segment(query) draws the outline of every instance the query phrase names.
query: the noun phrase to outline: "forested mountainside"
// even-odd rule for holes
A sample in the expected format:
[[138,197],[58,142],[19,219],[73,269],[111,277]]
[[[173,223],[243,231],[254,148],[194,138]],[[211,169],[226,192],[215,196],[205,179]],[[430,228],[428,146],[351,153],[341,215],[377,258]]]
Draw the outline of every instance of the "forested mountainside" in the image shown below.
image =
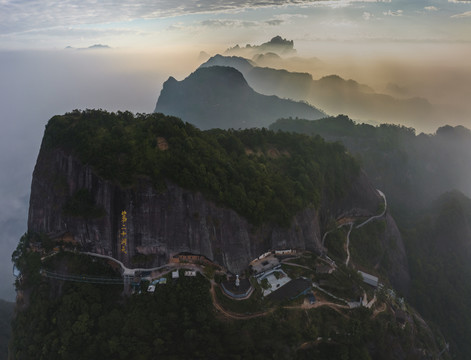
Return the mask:
[[10,338],[11,332],[11,328],[10,323],[12,319],[13,315],[14,307],[14,303],[5,301],[0,299],[0,357],[3,359],[7,359],[8,355],[8,343]]
[[470,156],[471,152],[471,131],[461,126],[454,127],[448,126],[441,127],[432,135],[421,134],[417,135],[414,129],[401,126],[384,124],[377,126],[366,124],[357,123],[345,116],[341,115],[314,121],[295,119],[280,119],[269,127],[274,130],[280,130],[321,136],[328,141],[340,141],[358,160],[376,186],[384,190],[389,195],[391,207],[395,210],[394,215],[404,220],[410,215],[427,206],[444,192],[457,189],[469,195],[471,191],[471,187],[468,180],[471,176]]
[[[438,354],[445,344],[440,336],[435,334],[413,310],[402,311],[397,304],[391,305],[384,294],[380,296],[381,305],[374,311],[365,307],[351,309],[338,305],[305,308],[301,299],[276,303],[261,298],[259,287],[249,300],[231,300],[221,293],[214,280],[208,281],[210,266],[202,276],[186,277],[181,270],[179,279],[170,278],[153,293],[147,291],[148,281],[141,284],[139,293],[124,298],[120,296],[122,288],[118,285],[104,285],[63,281],[42,277],[34,284],[29,284],[23,292],[29,292],[30,302],[19,310],[13,323],[13,336],[10,359],[144,359],[235,359],[246,358],[269,359],[343,359],[360,360],[379,359],[384,360],[427,359],[433,354]],[[114,271],[106,262],[80,255],[63,252],[44,260],[42,267],[50,270],[67,269],[69,274],[83,274],[99,276],[112,275]],[[348,272],[341,285],[350,287],[358,282],[354,272]],[[232,309],[221,312],[221,306]],[[443,359],[450,359],[445,352]]]
[[[156,265],[162,263],[174,252],[191,251],[202,254],[226,266],[234,272],[243,270],[250,261],[268,249],[293,247],[321,251],[321,235],[332,221],[343,215],[369,216],[376,213],[381,199],[352,157],[338,144],[329,144],[320,138],[272,132],[265,129],[200,131],[192,125],[175,118],[158,114],[134,116],[130,113],[112,113],[88,110],[55,117],[48,123],[33,177],[28,226],[31,231],[59,234],[69,232],[87,248],[118,257],[127,263],[139,254],[153,255]],[[119,227],[122,210],[128,213],[128,254],[118,253]]]
[[[11,359],[152,358],[234,358],[247,357],[293,359],[317,358],[376,359],[425,359],[443,352],[446,343],[439,331],[430,327],[401,297],[409,292],[410,278],[402,237],[388,211],[386,197],[372,186],[354,158],[339,143],[329,143],[321,138],[262,129],[201,131],[189,123],[162,114],[134,115],[128,112],[109,113],[101,110],[86,110],[53,117],[47,125],[33,176],[27,235],[23,236],[12,258],[21,275],[16,284],[18,290],[17,313],[13,325]],[[279,300],[263,296],[266,284],[257,282],[250,261],[277,249],[295,249],[291,262],[281,263],[274,278],[288,276],[314,288],[318,299],[311,303],[298,295]],[[252,279],[253,293],[248,300],[229,300],[218,285],[232,272]],[[176,254],[201,254],[203,262],[168,265]],[[356,268],[372,272],[381,278],[382,287],[367,284]],[[125,273],[133,273],[132,287],[122,279]],[[151,275],[163,283],[150,290]],[[188,268],[197,270],[189,278],[186,272]]]
[[315,121],[292,119],[281,119],[272,125],[270,129],[276,129],[321,136],[327,140],[341,142],[360,162],[376,186],[387,192],[392,215],[397,219],[403,235],[409,261],[412,281],[409,299],[428,319],[436,323],[448,336],[454,352],[461,359],[467,359],[471,351],[468,340],[471,332],[471,306],[470,300],[471,288],[468,280],[471,273],[471,200],[461,192],[469,193],[470,189],[467,181],[471,174],[469,155],[471,151],[471,132],[463,127],[443,126],[433,135],[416,135],[414,129],[391,125],[374,126],[356,123],[345,116]]
[[280,98],[276,96],[268,96],[257,93],[249,86],[241,73],[233,68],[221,66],[200,68],[180,82],[170,77],[164,84],[156,105],[155,112],[160,112],[169,115],[177,116],[201,129],[220,128],[225,129],[232,128],[237,129],[241,128],[266,127],[278,118],[290,116],[312,119],[318,119],[324,117],[325,113],[305,103]]
[[444,333],[451,334],[448,338],[459,359],[467,359],[471,353],[471,345],[469,341],[471,337],[471,285],[469,281],[471,274],[471,200],[458,191],[443,193],[407,230],[403,232],[410,259],[412,283],[410,299],[426,318],[430,319],[441,328]]

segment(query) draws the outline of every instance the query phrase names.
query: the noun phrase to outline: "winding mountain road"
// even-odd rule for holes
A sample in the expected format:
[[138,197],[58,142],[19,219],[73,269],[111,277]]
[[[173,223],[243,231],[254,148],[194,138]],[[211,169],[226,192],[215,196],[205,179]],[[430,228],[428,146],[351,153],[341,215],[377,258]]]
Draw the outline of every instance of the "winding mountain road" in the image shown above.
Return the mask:
[[384,201],[384,209],[382,213],[378,215],[373,216],[368,219],[362,223],[356,226],[357,229],[362,227],[372,221],[383,217],[385,214],[387,210],[387,201],[386,197],[384,193],[378,189],[376,189],[376,190],[383,199]]
[[354,223],[352,221],[350,224],[350,229],[348,231],[347,235],[346,248],[347,256],[346,260],[345,265],[348,266],[350,259],[349,242],[350,244],[350,234],[353,228]]
[[[358,229],[371,222],[372,221],[382,218],[385,214],[387,210],[387,201],[386,197],[384,193],[378,189],[376,189],[376,190],[383,199],[384,201],[384,208],[381,214],[373,216],[369,218],[362,223],[356,226],[355,228]],[[350,255],[349,247],[350,241],[350,234],[353,228],[353,222],[350,223],[350,228],[347,234],[346,249],[347,254],[347,258],[345,264],[347,267],[351,259]]]

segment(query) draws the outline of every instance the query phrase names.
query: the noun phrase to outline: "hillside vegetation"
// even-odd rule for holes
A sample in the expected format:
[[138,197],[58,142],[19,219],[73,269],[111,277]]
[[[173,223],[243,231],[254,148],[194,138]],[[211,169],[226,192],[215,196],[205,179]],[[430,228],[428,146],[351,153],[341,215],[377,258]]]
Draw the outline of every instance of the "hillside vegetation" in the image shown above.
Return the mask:
[[455,189],[471,195],[471,187],[468,180],[471,176],[471,168],[465,165],[470,164],[471,142],[471,133],[467,128],[446,126],[439,128],[434,135],[417,134],[413,128],[388,124],[374,126],[355,122],[344,115],[314,121],[298,119],[280,119],[269,127],[273,130],[280,130],[306,134],[314,136],[319,135],[328,141],[339,141],[357,158],[376,187],[383,190],[387,195],[396,220],[406,221],[410,215],[428,206],[442,193]]
[[289,225],[290,219],[302,209],[311,206],[318,207],[322,200],[331,200],[344,196],[348,190],[351,182],[359,172],[358,163],[350,156],[346,154],[343,145],[327,143],[321,138],[295,134],[277,133],[263,129],[201,131],[192,125],[173,117],[168,117],[161,114],[135,115],[128,112],[110,113],[98,110],[77,111],[53,117],[47,125],[42,146],[46,149],[59,148],[77,157],[85,164],[91,165],[97,174],[124,187],[133,186],[140,177],[150,178],[157,189],[165,189],[165,180],[169,180],[184,188],[200,192],[217,203],[233,209],[253,223],[273,222],[283,225]]
[[0,358],[7,359],[8,351],[8,343],[10,338],[11,332],[11,327],[10,323],[13,315],[14,307],[14,303],[5,301],[0,299]]
[[[397,322],[393,313],[387,311],[374,315],[371,310],[364,308],[341,310],[325,307],[314,309],[291,309],[280,306],[264,316],[243,320],[229,319],[215,311],[209,291],[210,282],[200,274],[195,277],[185,277],[181,269],[180,278],[176,280],[167,275],[168,280],[165,285],[159,285],[154,293],[147,292],[147,283],[141,286],[141,293],[122,298],[119,285],[103,285],[57,281],[44,278],[29,289],[31,302],[27,308],[19,311],[13,323],[14,338],[11,344],[11,358],[24,360],[33,359],[208,359],[339,359],[360,360],[383,359],[423,359],[420,348],[436,354],[434,337],[421,325],[409,323],[404,326]],[[113,272],[104,262],[81,255],[61,253],[45,261],[44,267],[51,270],[66,267],[70,274],[98,275]]]
[[440,326],[443,332],[448,335],[448,340],[458,359],[468,359],[471,352],[471,345],[469,341],[471,337],[471,285],[469,281],[471,274],[470,260],[471,256],[471,200],[460,193],[455,191],[442,195],[408,230],[403,232],[410,256],[411,272],[413,282],[411,300],[424,316]]
[[[471,200],[462,193],[470,191],[469,182],[471,175],[469,156],[471,152],[471,133],[467,128],[446,126],[439,128],[435,135],[415,134],[415,129],[392,125],[374,126],[356,123],[344,115],[317,121],[294,119],[282,119],[273,124],[271,128],[325,137],[326,140],[342,142],[361,163],[376,186],[387,194],[392,213],[401,228],[409,262],[412,284],[408,300],[428,319],[438,325],[446,335],[452,353],[459,359],[468,359],[471,352],[469,340],[471,336],[471,287],[468,282],[471,275]],[[352,255],[358,260],[369,254],[369,260],[378,256],[373,232],[369,232],[357,239],[353,236]],[[364,244],[359,248],[354,247],[359,244]],[[365,240],[369,240],[367,248]]]

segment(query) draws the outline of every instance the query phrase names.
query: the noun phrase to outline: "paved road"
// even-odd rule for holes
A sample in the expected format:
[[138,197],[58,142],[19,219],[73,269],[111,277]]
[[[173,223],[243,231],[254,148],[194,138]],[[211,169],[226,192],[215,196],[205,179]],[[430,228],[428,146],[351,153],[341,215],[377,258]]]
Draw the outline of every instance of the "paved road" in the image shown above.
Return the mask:
[[283,264],[292,266],[297,267],[303,268],[308,270],[312,270],[312,268],[302,265],[295,263],[293,263],[283,260],[280,262]]
[[[356,226],[356,229],[360,228],[372,221],[381,218],[385,215],[387,208],[387,200],[383,192],[377,189],[376,189],[380,196],[383,198],[384,202],[384,209],[381,214],[373,216],[367,219],[367,220],[360,224]],[[350,242],[350,234],[353,228],[353,223],[350,223],[350,228],[347,235],[346,247],[347,257],[345,264],[347,267],[351,259],[350,258],[349,244]]]
[[350,244],[350,234],[353,228],[353,223],[354,222],[350,223],[350,229],[348,230],[347,237],[346,246],[347,258],[346,260],[345,265],[348,266],[350,259],[349,242]]
[[123,276],[134,276],[135,272],[144,271],[154,271],[166,268],[176,268],[178,264],[170,263],[166,264],[162,266],[151,268],[128,268],[120,261],[110,256],[98,254],[96,253],[87,252],[83,252],[81,253],[86,255],[103,258],[111,260],[119,264],[121,267],[123,271]]
[[211,282],[211,286],[210,291],[214,307],[221,313],[225,316],[232,319],[241,320],[245,320],[259,317],[267,315],[275,310],[274,308],[264,312],[252,314],[247,314],[249,315],[234,313],[229,311],[225,309],[218,303],[214,287],[216,286],[216,284],[212,279]]
[[387,201],[386,197],[383,192],[377,189],[376,190],[383,199],[384,201],[384,209],[382,213],[378,215],[371,217],[364,222],[356,226],[356,228],[360,228],[372,221],[376,219],[382,218],[385,214],[387,209]]

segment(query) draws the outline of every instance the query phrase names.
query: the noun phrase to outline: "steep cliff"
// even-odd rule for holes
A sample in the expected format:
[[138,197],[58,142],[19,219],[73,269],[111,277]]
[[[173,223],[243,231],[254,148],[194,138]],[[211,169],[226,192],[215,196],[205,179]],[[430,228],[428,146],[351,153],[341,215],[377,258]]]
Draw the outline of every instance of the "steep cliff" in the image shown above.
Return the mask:
[[[314,175],[308,172],[295,175],[294,180],[309,183],[327,167],[322,177],[335,184],[323,185],[319,192],[320,202],[287,209],[279,201],[286,189],[279,187],[279,194],[272,191],[266,206],[273,207],[279,205],[280,209],[269,209],[275,214],[279,210],[297,209],[286,224],[274,222],[275,217],[267,217],[256,223],[243,215],[243,207],[236,211],[209,192],[180,185],[185,172],[178,169],[177,160],[170,158],[169,165],[177,168],[177,176],[164,176],[164,186],[156,186],[156,178],[145,174],[137,175],[125,186],[114,177],[108,177],[96,166],[100,152],[94,152],[86,164],[83,160],[83,145],[73,145],[66,139],[73,139],[68,132],[80,136],[77,128],[84,123],[86,114],[73,113],[70,118],[59,117],[51,121],[46,132],[33,175],[28,225],[29,231],[46,233],[53,237],[68,233],[87,250],[112,256],[131,266],[133,257],[138,254],[152,255],[153,266],[163,264],[175,253],[186,251],[203,255],[237,273],[245,269],[251,260],[269,249],[297,248],[320,252],[322,235],[333,220],[342,216],[370,216],[377,213],[382,200],[363,173],[351,170],[344,164],[334,169],[330,165],[343,156],[350,161],[342,148],[320,142],[317,146],[329,149],[325,154],[333,158],[322,166],[321,151],[317,150],[318,163],[314,168]],[[288,139],[298,146],[301,140],[308,141],[303,148],[308,148],[312,141],[307,137],[252,130],[261,142],[278,139],[278,150],[268,143],[266,153],[250,154],[257,148],[247,149],[238,155],[237,162],[254,168],[260,162],[263,172],[281,162],[286,166],[293,166],[293,162],[299,161],[293,149],[280,144],[282,139]],[[177,143],[172,138],[167,142],[159,138],[153,151],[170,157]],[[248,180],[241,179],[239,185],[250,195],[250,187],[263,180],[252,173]],[[213,139],[213,134],[196,132],[192,141]],[[288,182],[295,172],[289,168],[282,178]],[[51,139],[61,125],[66,128],[55,141]],[[249,204],[262,211],[263,200],[254,203],[249,200]],[[122,154],[116,153],[118,160],[113,169],[125,162]],[[178,121],[187,134],[195,128]],[[259,186],[276,188],[277,184],[265,182]],[[236,132],[221,132],[220,134],[244,137]],[[214,152],[208,159],[211,163],[217,162]],[[122,246],[124,225],[126,233],[126,245]],[[106,116],[101,113],[94,113],[97,124],[99,116]],[[122,211],[126,211],[126,221],[123,225]],[[160,115],[152,115],[153,125]],[[397,265],[403,267],[405,263],[402,258]],[[204,176],[212,177],[208,168]],[[194,145],[193,153],[201,151]],[[157,121],[168,123],[165,117]],[[217,167],[220,177],[226,177]],[[116,128],[119,123],[108,122]],[[232,167],[228,162],[224,159],[225,166]],[[229,183],[227,187],[239,190]],[[104,129],[94,131],[97,135]],[[161,168],[159,174],[166,174]],[[194,179],[200,175],[193,173]],[[66,120],[71,122],[65,127]]]
[[[206,200],[201,193],[189,191],[169,182],[165,191],[159,193],[148,179],[141,179],[133,188],[123,188],[94,174],[90,166],[84,166],[76,159],[60,150],[40,152],[33,177],[28,224],[29,231],[49,233],[53,236],[68,232],[86,249],[118,258],[129,264],[132,256],[138,253],[159,255],[156,264],[166,262],[172,254],[185,251],[202,254],[236,272],[243,270],[252,259],[271,248],[292,248],[315,250],[320,250],[320,227],[318,221],[318,212],[312,208],[302,211],[296,216],[290,228],[273,227],[266,225],[255,227],[233,210],[216,206],[213,202]],[[106,215],[99,218],[66,215],[62,209],[70,198],[78,189],[89,189],[97,205],[105,209]],[[120,252],[120,239],[121,215],[122,211],[127,211],[127,254]]]

